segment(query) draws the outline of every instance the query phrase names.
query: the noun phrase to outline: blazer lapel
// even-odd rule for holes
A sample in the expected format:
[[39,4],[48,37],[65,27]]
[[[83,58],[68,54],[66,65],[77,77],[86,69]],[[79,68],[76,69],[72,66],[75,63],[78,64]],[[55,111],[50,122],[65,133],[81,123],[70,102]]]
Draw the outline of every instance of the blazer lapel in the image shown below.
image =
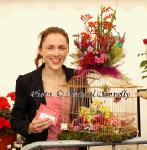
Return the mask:
[[44,92],[42,78],[42,69],[43,69],[45,65],[44,64],[42,65],[37,69],[32,77],[31,90],[32,91],[37,93],[35,95],[34,98],[35,101],[37,106],[38,109],[41,103],[46,104],[46,102]]

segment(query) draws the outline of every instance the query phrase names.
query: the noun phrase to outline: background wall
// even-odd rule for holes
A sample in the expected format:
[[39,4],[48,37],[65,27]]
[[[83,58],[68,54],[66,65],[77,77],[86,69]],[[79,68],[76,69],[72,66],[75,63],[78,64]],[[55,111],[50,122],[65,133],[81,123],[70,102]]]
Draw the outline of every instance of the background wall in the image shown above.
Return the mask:
[[[144,46],[142,40],[143,38],[147,38],[147,18],[146,20],[147,12],[147,1],[145,0],[81,0],[54,0],[54,2],[51,0],[4,0],[6,1],[0,0],[0,71],[0,95],[4,95],[6,93],[10,91],[14,91],[15,87],[15,81],[19,74],[24,74],[31,71],[35,69],[34,60],[37,52],[37,48],[39,40],[37,37],[40,32],[46,28],[50,26],[59,26],[65,29],[69,33],[70,41],[70,52],[74,51],[73,39],[72,35],[82,31],[83,29],[83,24],[80,18],[81,14],[89,13],[95,16],[99,10],[100,11],[101,4],[107,6],[111,6],[115,8],[117,3],[117,21],[116,19],[117,30],[123,35],[124,32],[126,32],[126,40],[124,46],[126,53],[126,57],[123,64],[120,68],[121,71],[129,76],[135,84],[142,86],[143,88],[147,88],[147,79],[141,80],[141,71],[139,67],[140,62],[143,57],[137,57],[137,54],[144,51]],[[147,135],[147,118],[145,110],[147,109],[147,101],[143,100],[142,99],[141,104],[142,125],[143,135]],[[68,57],[65,63],[69,67],[72,58]]]

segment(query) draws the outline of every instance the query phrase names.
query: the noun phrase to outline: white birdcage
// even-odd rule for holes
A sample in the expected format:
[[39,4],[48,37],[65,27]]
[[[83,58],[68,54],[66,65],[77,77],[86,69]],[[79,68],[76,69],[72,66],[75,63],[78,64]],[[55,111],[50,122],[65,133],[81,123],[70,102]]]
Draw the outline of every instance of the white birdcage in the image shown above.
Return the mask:
[[[68,128],[64,128],[64,129],[59,136],[59,139],[66,139],[98,141],[111,141],[109,142],[117,141],[117,142],[137,136],[137,99],[135,94],[137,90],[137,86],[132,85],[128,80],[124,79],[118,79],[108,76],[104,76],[93,70],[90,70],[83,73],[82,75],[73,77],[68,84],[70,91],[70,103],[71,107],[69,111],[69,117],[68,121],[63,120],[61,125],[68,125]],[[65,107],[65,104],[62,105]]]

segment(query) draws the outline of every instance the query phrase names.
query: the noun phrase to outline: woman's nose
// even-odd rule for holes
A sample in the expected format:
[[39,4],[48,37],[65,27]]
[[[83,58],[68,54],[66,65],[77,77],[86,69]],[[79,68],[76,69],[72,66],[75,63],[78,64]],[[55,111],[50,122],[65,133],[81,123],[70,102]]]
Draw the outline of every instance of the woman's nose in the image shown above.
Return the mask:
[[58,56],[59,54],[59,49],[57,48],[53,51],[53,55]]

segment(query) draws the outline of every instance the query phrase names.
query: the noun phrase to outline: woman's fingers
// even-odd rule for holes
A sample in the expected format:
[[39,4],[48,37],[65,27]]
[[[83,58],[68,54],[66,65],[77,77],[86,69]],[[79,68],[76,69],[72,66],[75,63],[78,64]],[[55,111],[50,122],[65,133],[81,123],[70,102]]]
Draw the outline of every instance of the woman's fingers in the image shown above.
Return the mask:
[[34,129],[34,133],[41,133],[43,130],[48,128],[51,124],[37,124]]
[[52,121],[48,120],[46,121],[41,121],[35,124],[36,127],[38,128],[47,127],[45,126],[49,127],[51,124],[52,126]]
[[32,121],[32,122],[29,126],[28,132],[31,133],[39,133],[43,131],[45,129],[52,125],[53,123],[51,120],[47,119],[38,119],[34,118]]
[[43,130],[48,128],[50,126],[47,124],[43,125],[37,125],[35,129],[36,133],[39,133],[43,131]]

